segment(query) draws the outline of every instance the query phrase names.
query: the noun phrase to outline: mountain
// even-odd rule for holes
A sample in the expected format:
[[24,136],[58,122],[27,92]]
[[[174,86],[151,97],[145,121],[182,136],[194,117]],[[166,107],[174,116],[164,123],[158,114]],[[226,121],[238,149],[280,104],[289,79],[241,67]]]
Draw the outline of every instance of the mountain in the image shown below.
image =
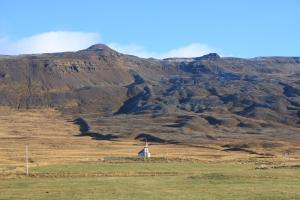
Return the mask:
[[12,107],[19,110],[46,107],[52,107],[58,110],[66,117],[81,125],[83,120],[90,128],[83,134],[94,133],[110,135],[116,138],[121,137],[137,137],[142,134],[157,138],[161,141],[180,142],[197,142],[239,137],[257,137],[293,139],[299,138],[300,122],[300,57],[260,57],[247,59],[228,57],[221,57],[217,54],[213,53],[201,57],[191,58],[144,59],[135,56],[122,54],[113,50],[104,44],[96,44],[84,50],[72,52],[11,56],[0,56],[0,105]]

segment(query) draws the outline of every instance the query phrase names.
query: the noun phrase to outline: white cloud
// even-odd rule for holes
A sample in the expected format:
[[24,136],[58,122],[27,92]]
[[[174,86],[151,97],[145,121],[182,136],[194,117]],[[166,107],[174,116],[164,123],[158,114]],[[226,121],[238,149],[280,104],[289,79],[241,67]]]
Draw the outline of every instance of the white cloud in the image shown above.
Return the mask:
[[[6,37],[0,37],[0,54],[12,55],[23,54],[49,53],[56,52],[71,51],[75,51],[88,48],[90,46],[97,43],[102,42],[99,34],[91,32],[81,32],[59,31],[54,31],[50,32],[47,32],[19,39],[20,40],[12,40]],[[146,48],[140,45],[134,44],[127,44],[111,43],[107,45],[122,53],[129,54],[145,58],[153,57],[154,58],[182,57],[196,57],[204,55],[213,52],[218,52],[212,48],[207,45],[198,43],[194,43],[164,52],[155,52],[146,50]]]
[[155,58],[159,58],[180,57],[197,57],[202,56],[209,53],[216,52],[218,52],[216,50],[212,48],[207,45],[198,43],[194,43],[181,47],[169,50],[170,51],[164,52],[160,52],[162,53],[148,51],[142,46],[134,44],[123,45],[123,44],[112,43],[107,45],[116,50],[122,53],[134,55],[145,58],[153,57]]
[[107,45],[109,46],[109,47],[119,52],[126,54],[134,55],[140,57],[146,58],[153,57],[158,58],[158,54],[154,52],[152,52],[146,51],[144,47],[136,44],[125,44],[111,43]]
[[100,39],[100,35],[96,33],[77,32],[59,31],[54,31],[52,32],[47,32],[27,37],[14,41],[10,40],[7,38],[0,38],[0,54],[6,54],[10,55],[23,54],[46,53],[57,52],[70,51],[74,51],[86,48],[96,43],[99,43]]
[[192,44],[174,49],[171,50],[161,55],[161,57],[165,58],[170,57],[197,57],[202,56],[209,53],[215,52],[217,51],[206,45],[198,43],[192,43]]

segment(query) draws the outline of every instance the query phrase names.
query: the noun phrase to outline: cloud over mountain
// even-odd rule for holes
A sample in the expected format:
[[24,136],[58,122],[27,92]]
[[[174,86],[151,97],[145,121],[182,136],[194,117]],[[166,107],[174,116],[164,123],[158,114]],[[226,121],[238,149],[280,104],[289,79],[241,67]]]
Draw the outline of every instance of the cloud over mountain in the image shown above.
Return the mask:
[[47,53],[69,51],[74,51],[85,48],[99,42],[100,40],[100,36],[98,33],[88,32],[80,32],[58,31],[50,31],[52,32],[47,32],[27,37],[22,38],[17,40],[12,40],[8,38],[4,38],[0,39],[0,54],[7,54],[9,55],[24,54]]
[[[46,32],[18,39],[19,40],[13,40],[7,37],[0,38],[0,54],[14,55],[21,54],[51,53],[55,52],[74,51],[84,49],[92,45],[100,42],[105,43],[101,39],[100,34],[92,32],[82,32],[60,31],[53,31],[49,32]],[[124,44],[111,42],[107,45],[121,53],[134,55],[145,58],[153,57],[156,58],[179,57],[195,57],[204,55],[213,52],[218,52],[212,48],[207,45],[199,43],[193,43],[180,47],[163,52],[150,51],[146,49],[146,47],[136,44]]]
[[127,44],[127,45],[115,43],[108,44],[110,47],[122,53],[134,55],[145,58],[153,57],[156,58],[180,57],[195,57],[202,56],[209,53],[216,52],[218,52],[216,50],[212,48],[207,45],[198,43],[192,43],[184,46],[169,50],[165,52],[155,52],[146,50],[146,48],[140,45],[134,44]]

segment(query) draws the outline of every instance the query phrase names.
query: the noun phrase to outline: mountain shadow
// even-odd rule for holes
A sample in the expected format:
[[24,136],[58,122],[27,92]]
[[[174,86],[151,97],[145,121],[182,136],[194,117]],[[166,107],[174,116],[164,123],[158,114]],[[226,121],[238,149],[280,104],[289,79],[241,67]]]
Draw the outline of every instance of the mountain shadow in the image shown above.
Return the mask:
[[88,136],[92,138],[92,139],[99,140],[114,140],[120,137],[117,136],[112,134],[102,134],[95,132],[91,131],[90,128],[89,124],[83,118],[79,117],[72,121],[75,124],[79,126],[80,130],[80,134],[76,136]]
[[159,143],[170,144],[178,144],[179,142],[172,140],[165,140],[155,136],[148,134],[142,133],[135,137],[135,140],[144,141]]

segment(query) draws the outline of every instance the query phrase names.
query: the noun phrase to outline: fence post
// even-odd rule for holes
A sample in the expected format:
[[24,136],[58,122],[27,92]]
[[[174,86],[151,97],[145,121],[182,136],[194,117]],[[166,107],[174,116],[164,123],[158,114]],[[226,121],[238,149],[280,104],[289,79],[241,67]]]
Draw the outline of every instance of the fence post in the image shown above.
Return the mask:
[[26,145],[25,154],[26,169],[26,176],[29,176],[29,168],[28,155],[28,145]]

